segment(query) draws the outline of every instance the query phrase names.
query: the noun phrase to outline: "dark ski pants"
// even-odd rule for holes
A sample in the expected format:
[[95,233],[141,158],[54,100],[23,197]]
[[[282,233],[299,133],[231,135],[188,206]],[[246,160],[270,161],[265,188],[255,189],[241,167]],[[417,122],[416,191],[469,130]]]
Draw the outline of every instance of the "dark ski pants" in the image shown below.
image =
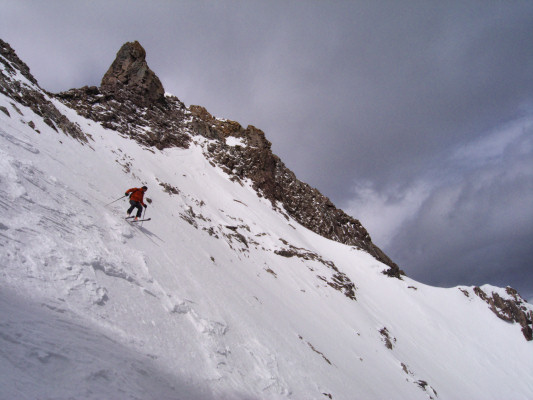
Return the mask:
[[127,214],[130,215],[134,208],[137,208],[137,212],[136,215],[138,218],[141,217],[142,213],[142,205],[140,202],[132,200],[130,200],[130,203],[131,207],[127,210]]

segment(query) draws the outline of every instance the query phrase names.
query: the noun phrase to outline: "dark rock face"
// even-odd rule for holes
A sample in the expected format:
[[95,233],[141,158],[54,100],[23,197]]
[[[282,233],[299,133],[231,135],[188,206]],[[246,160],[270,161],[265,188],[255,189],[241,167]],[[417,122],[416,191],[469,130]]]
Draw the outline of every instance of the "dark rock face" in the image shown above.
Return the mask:
[[117,92],[109,92],[104,89],[92,86],[74,89],[57,94],[57,98],[84,117],[100,123],[103,127],[114,130],[135,140],[142,145],[162,149],[170,147],[188,148],[190,140],[190,135],[186,133],[186,125],[184,119],[187,112],[185,105],[174,96],[166,97],[164,102],[160,101],[144,106],[139,105],[138,95],[132,95],[129,91],[122,89]]
[[158,102],[165,102],[164,96],[165,92],[162,84],[159,79],[155,74],[148,66],[146,60],[146,52],[138,41],[125,43],[118,52],[115,59],[101,81],[101,87],[104,92],[116,93],[122,90],[126,90],[130,95],[133,94],[133,99],[135,103],[142,106],[146,106]]
[[[43,121],[56,131],[60,130],[66,134],[71,136],[82,142],[87,142],[87,138],[78,126],[70,121],[67,117],[60,112],[50,100],[50,96],[39,87],[36,80],[31,74],[27,65],[19,59],[14,50],[5,42],[0,39],[0,63],[2,63],[7,74],[0,72],[0,92],[10,98],[15,102],[28,107],[39,116],[43,118]],[[30,83],[25,83],[16,77],[18,70]],[[6,114],[9,114],[6,109]]]
[[490,296],[480,288],[475,286],[474,290],[475,294],[487,303],[492,311],[501,319],[507,322],[515,323],[519,323],[522,328],[522,332],[527,341],[533,340],[533,312],[524,306],[525,301],[514,288],[508,287],[506,289],[507,294],[513,298],[511,299],[503,299],[498,293],[492,292]]

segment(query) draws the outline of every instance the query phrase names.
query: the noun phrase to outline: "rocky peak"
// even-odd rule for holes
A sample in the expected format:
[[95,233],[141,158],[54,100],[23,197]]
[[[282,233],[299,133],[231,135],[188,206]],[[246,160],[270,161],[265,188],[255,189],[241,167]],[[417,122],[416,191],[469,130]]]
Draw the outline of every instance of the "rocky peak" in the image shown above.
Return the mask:
[[165,91],[161,82],[154,72],[149,68],[146,59],[146,51],[138,41],[124,43],[118,52],[115,59],[101,81],[101,89],[106,92],[117,93],[123,90],[135,95],[135,102],[140,105],[145,106],[159,102],[165,102]]
[[[368,233],[360,222],[335,207],[330,200],[315,189],[300,181],[271,150],[271,144],[260,129],[250,125],[245,128],[238,122],[214,117],[202,106],[191,105],[188,109],[176,98],[164,97],[164,90],[159,80],[148,67],[145,60],[146,52],[138,42],[124,44],[104,77],[100,88],[73,89],[58,95],[60,99],[86,117],[102,123],[104,127],[116,130],[143,144],[161,149],[174,146],[187,147],[192,137],[202,136],[211,140],[205,150],[206,157],[214,164],[218,165],[235,181],[242,182],[249,179],[259,195],[269,199],[275,208],[281,211],[280,206],[299,223],[316,233],[332,240],[363,249],[390,267],[385,273],[392,277],[400,278],[402,273],[398,266],[373,243]],[[228,136],[242,139],[243,146],[230,146],[225,143]]]

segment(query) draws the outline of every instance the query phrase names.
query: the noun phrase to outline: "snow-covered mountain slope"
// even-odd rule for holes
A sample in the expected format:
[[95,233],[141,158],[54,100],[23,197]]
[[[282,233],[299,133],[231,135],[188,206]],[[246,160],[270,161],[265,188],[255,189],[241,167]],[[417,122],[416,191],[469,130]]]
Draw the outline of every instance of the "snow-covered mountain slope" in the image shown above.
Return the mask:
[[[204,155],[214,140],[191,134],[188,148],[175,147],[157,150],[83,117],[41,89],[18,70],[7,71],[5,58],[2,75],[39,94],[78,130],[68,135],[6,89],[0,93],[0,272],[0,399],[429,399],[533,399],[533,342],[525,340],[521,325],[498,318],[490,308],[501,311],[513,304],[531,318],[533,308],[511,291],[488,286],[444,289],[427,286],[405,277],[396,280],[381,273],[389,267],[359,248],[327,239],[301,225],[284,211],[283,206],[260,196],[249,180],[236,181]],[[122,197],[127,188],[148,185],[147,222],[134,224],[124,220],[128,203]],[[227,137],[227,146],[246,146],[241,138]]]

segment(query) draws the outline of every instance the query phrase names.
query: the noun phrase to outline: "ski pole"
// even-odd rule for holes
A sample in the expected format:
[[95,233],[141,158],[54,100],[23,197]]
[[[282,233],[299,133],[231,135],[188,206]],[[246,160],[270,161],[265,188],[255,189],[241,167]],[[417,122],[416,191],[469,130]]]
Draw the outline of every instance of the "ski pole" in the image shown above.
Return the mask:
[[107,206],[114,203],[114,202],[118,201],[123,198],[128,196],[129,195],[125,195],[105,205],[106,206]]

